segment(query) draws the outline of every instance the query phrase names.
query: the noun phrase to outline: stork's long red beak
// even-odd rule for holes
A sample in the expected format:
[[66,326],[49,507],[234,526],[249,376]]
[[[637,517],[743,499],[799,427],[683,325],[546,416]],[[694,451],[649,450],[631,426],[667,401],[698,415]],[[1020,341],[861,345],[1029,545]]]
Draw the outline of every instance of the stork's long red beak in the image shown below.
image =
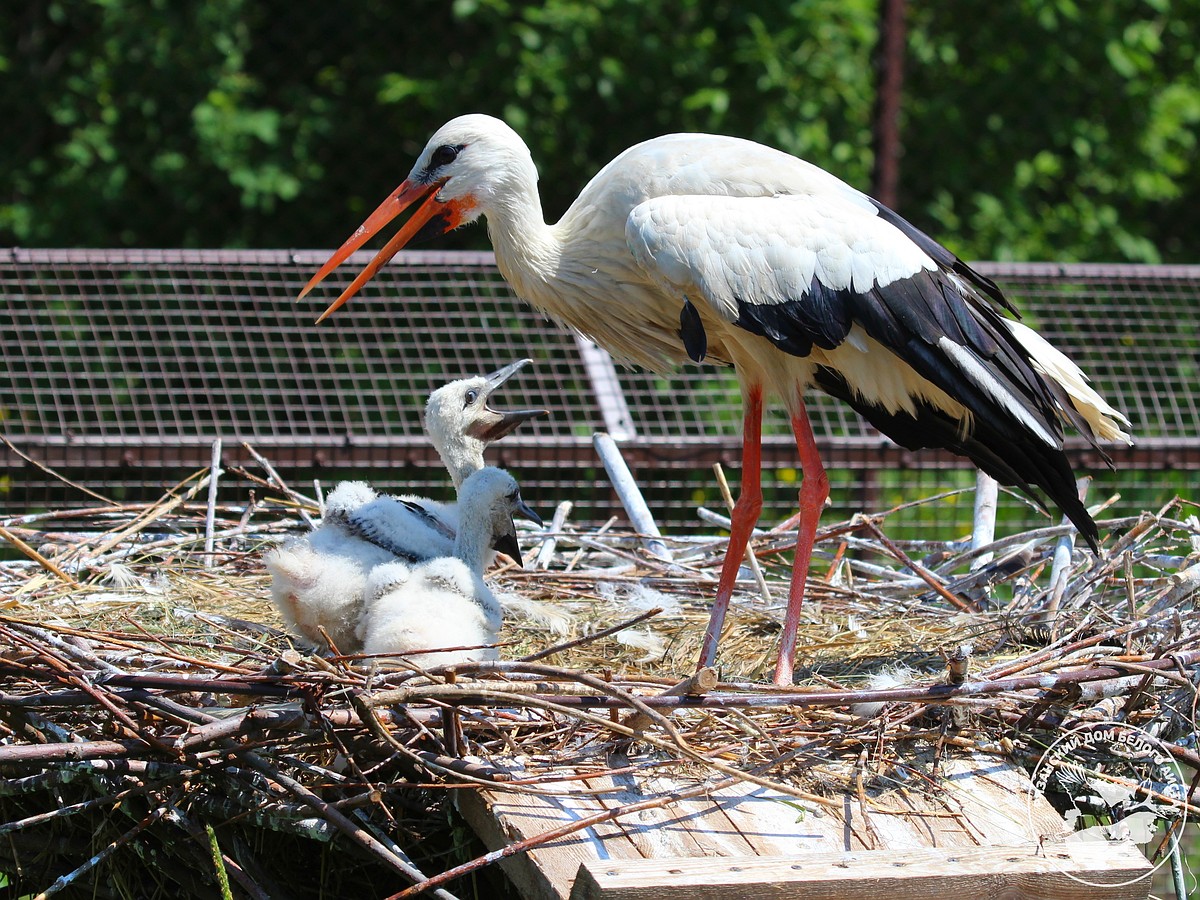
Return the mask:
[[406,180],[368,217],[308,282],[297,298],[301,299],[349,257],[355,251],[392,220],[415,202],[423,198],[427,199],[332,304],[322,313],[316,322],[321,322],[357,293],[395,254],[414,239],[436,236],[458,227],[473,204],[466,198],[444,202],[437,199],[437,194],[445,180],[426,184]]

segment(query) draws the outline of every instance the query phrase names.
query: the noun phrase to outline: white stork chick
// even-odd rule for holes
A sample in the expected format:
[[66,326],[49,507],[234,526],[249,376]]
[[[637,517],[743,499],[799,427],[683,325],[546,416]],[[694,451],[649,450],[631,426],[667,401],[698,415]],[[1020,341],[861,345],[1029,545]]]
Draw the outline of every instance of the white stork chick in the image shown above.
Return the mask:
[[[412,496],[379,495],[364,482],[342,482],[327,496],[325,517],[313,531],[270,552],[263,560],[272,577],[272,597],[289,630],[316,646],[327,647],[321,628],[326,630],[340,653],[351,653],[361,648],[355,629],[362,613],[367,573],[376,565],[398,559],[411,563],[453,554],[458,517],[455,505]],[[526,420],[546,413],[545,409],[501,411],[490,406],[491,394],[530,361],[526,358],[488,375],[456,380],[433,391],[426,406],[424,422],[431,441],[458,489],[465,477],[484,466],[483,453],[489,443],[506,436]]]
[[357,537],[342,525],[350,513],[377,498],[376,492],[363,482],[347,481],[339,484],[326,498],[326,515],[320,525],[309,534],[292,540],[268,553],[263,559],[271,578],[272,598],[289,630],[315,646],[327,647],[326,634],[340,653],[352,652],[358,645],[356,630],[361,613],[362,599],[368,572],[375,566],[395,559],[391,552]]
[[[547,414],[545,409],[499,411],[491,407],[489,400],[494,391],[531,360],[525,358],[488,375],[456,380],[434,391],[428,399],[424,414],[424,425],[431,442],[446,468],[457,491],[466,478],[484,466],[484,452],[489,444],[506,436],[527,420]],[[456,505],[413,495],[381,495],[349,512],[342,526],[360,538],[387,549],[399,559],[413,563],[451,554],[459,520]]]
[[411,661],[423,668],[498,658],[494,645],[503,621],[500,603],[481,577],[493,545],[520,563],[521,557],[512,517],[517,513],[541,525],[541,520],[521,499],[517,482],[506,472],[489,466],[466,478],[459,492],[460,526],[454,542],[454,556],[433,559],[412,567],[396,562],[378,566],[368,576],[367,607],[359,628],[365,653],[412,657]]
[[1099,549],[1099,529],[1078,497],[1073,469],[1063,449],[1063,423],[1070,424],[1091,442],[1126,439],[1123,417],[1100,399],[1066,357],[1007,318],[1016,311],[997,286],[893,211],[808,162],[748,140],[709,134],[674,134],[648,140],[624,151],[595,175],[556,224],[544,222],[531,151],[511,127],[488,115],[466,115],[447,122],[429,140],[404,181],[323,265],[301,293],[302,297],[397,215],[420,201],[409,219],[320,318],[335,311],[404,246],[485,217],[500,271],[519,296],[544,314],[593,339],[619,359],[661,372],[687,359],[733,364],[741,384],[744,410],[742,487],[699,665],[710,666],[746,547],[761,510],[761,423],[766,397],[778,397],[789,414],[803,475],[795,559],[775,681],[790,685],[807,570],[829,484],[805,408],[805,391],[814,387],[841,399],[898,444],[913,449],[942,447],[969,459],[990,475],[1059,506],[1093,550]]
[[453,381],[434,391],[428,399],[424,412],[424,424],[432,444],[446,468],[457,491],[469,476],[484,467],[484,452],[490,444],[510,434],[525,421],[548,414],[545,409],[530,409],[511,411],[497,411],[489,405],[492,393],[532,360],[523,358],[488,375]]

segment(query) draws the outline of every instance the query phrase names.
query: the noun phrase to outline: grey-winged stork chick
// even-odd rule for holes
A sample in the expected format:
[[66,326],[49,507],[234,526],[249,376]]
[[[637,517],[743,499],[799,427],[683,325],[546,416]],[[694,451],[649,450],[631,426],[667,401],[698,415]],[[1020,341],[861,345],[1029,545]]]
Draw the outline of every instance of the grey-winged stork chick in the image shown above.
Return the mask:
[[[414,563],[452,553],[458,520],[456,505],[413,496],[380,495],[363,482],[342,482],[327,496],[325,517],[313,531],[272,551],[263,559],[272,577],[272,597],[290,630],[317,646],[326,646],[322,627],[343,654],[360,648],[355,628],[361,616],[367,573],[376,565],[398,559]],[[489,402],[492,393],[530,360],[521,360],[486,376],[456,380],[433,391],[426,406],[423,422],[457,489],[466,477],[484,466],[484,449],[529,419],[546,413],[542,410],[497,411]]]
[[829,488],[805,408],[804,393],[813,386],[844,400],[890,438],[909,449],[941,446],[970,459],[997,480],[1049,498],[1074,524],[1095,551],[1099,530],[1077,495],[1074,474],[1063,448],[1063,423],[1072,425],[1090,441],[1127,440],[1127,420],[1090,388],[1080,369],[1041,338],[1003,314],[1017,313],[995,284],[894,212],[810,163],[746,139],[702,134],[674,134],[645,141],[621,153],[591,180],[556,225],[544,223],[531,153],[511,127],[487,115],[454,118],[432,136],[407,177],[312,278],[301,297],[393,218],[418,200],[424,202],[320,318],[340,307],[405,244],[486,217],[499,268],[517,294],[543,313],[595,340],[618,359],[661,372],[687,359],[733,364],[741,385],[744,407],[742,487],[700,663],[711,665],[741,560],[761,508],[761,419],[765,394],[779,398],[788,410],[803,472],[797,546],[775,681],[791,683],[798,622],[818,519]]
[[482,578],[493,546],[519,563],[522,558],[512,517],[519,514],[541,526],[541,518],[523,502],[516,481],[505,471],[487,466],[466,478],[459,491],[460,523],[455,540],[453,556],[436,558],[412,567],[396,561],[375,567],[367,579],[366,608],[359,628],[365,654],[412,655],[412,662],[424,667],[498,658],[494,646],[503,621],[500,603]]
[[[435,390],[428,399],[423,418],[426,431],[434,448],[445,465],[455,489],[459,489],[466,478],[484,466],[484,452],[489,444],[506,436],[526,421],[548,413],[540,408],[498,412],[488,401],[494,391],[532,360],[526,359],[511,364],[489,375],[453,381]],[[458,521],[457,505],[412,495],[380,495],[347,513],[339,525],[363,539],[389,550],[399,559],[414,562],[451,554]]]

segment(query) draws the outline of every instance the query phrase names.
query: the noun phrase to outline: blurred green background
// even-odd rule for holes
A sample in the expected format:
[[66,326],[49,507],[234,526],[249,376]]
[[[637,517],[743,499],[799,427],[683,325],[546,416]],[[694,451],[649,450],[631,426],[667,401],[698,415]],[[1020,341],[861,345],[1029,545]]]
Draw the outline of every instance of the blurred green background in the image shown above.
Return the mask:
[[[540,167],[547,218],[553,221],[602,163],[633,142],[671,131],[707,130],[749,137],[799,154],[870,192],[876,142],[881,3],[870,0],[672,0],[590,0],[318,3],[271,0],[37,0],[0,7],[1,244],[34,247],[330,247],[338,244],[403,177],[431,131],[451,116],[478,110],[504,117],[526,138]],[[907,3],[903,89],[899,110],[899,211],[968,258],[1194,262],[1200,231],[1200,169],[1195,164],[1200,116],[1199,0],[1005,0],[927,0]],[[487,248],[484,229],[467,229],[438,247]]]

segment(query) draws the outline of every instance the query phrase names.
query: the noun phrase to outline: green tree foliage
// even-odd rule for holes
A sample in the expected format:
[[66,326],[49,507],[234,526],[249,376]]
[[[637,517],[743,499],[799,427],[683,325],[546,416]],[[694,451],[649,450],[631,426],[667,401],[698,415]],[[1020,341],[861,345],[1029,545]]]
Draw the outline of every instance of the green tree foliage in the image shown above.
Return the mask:
[[[0,242],[29,246],[327,247],[336,244],[402,178],[430,132],[451,115],[480,110],[504,117],[526,137],[540,166],[547,217],[559,215],[589,176],[623,147],[666,131],[707,130],[748,136],[803,156],[868,189],[878,8],[871,0],[545,0],[538,4],[510,0],[360,0],[346,4],[237,0],[34,0],[0,9],[0,107],[9,135],[1,143]],[[975,258],[1195,260],[1200,212],[1196,138],[1200,121],[1199,0],[1119,0],[1076,6],[1071,0],[911,2],[901,179],[902,212],[964,254]],[[482,229],[455,237],[458,246],[486,247]]]
[[237,222],[242,215],[264,216],[297,198],[303,185],[321,176],[310,157],[314,136],[324,127],[314,94],[305,109],[264,104],[261,83],[246,69],[251,42],[241,0],[188,3],[111,0],[107,2],[39,2],[8,5],[0,16],[0,63],[4,86],[0,101],[9,136],[0,146],[0,169],[8,175],[8,189],[0,202],[0,232],[9,243],[46,246],[220,246],[249,240]]
[[1094,3],[1069,0],[1020,0],[992,4],[930,0],[913,6],[905,127],[904,195],[937,225],[930,226],[969,256],[1002,259],[1127,260],[1196,262],[1200,254],[1197,207],[1200,196],[1197,137],[1200,132],[1200,3],[1190,0],[1108,0]]

